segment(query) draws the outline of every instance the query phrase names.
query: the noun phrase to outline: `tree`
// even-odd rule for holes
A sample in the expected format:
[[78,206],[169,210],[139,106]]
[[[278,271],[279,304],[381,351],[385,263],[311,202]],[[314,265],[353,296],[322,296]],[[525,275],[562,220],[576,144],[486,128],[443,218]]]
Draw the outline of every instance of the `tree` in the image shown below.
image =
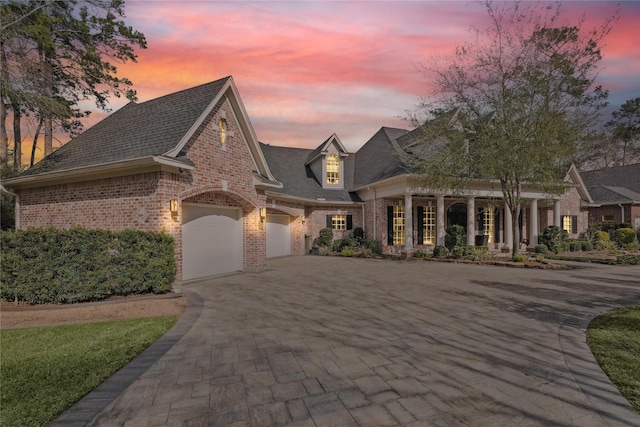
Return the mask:
[[619,160],[616,165],[622,165],[631,164],[640,161],[640,97],[634,99],[628,100],[621,106],[619,110],[612,113],[612,119],[604,126],[610,131],[611,139],[615,145],[615,151],[619,156]]
[[[33,114],[44,132],[44,154],[49,154],[53,148],[53,127],[55,123],[70,133],[79,129],[79,119],[89,113],[80,111],[78,104],[81,100],[93,99],[98,107],[106,110],[110,95],[123,96],[133,100],[136,94],[129,79],[117,77],[117,68],[112,62],[136,61],[135,47],[146,48],[146,40],[143,34],[124,24],[124,0],[99,0],[31,1],[9,0],[2,8],[2,99],[10,101],[4,107],[12,111],[14,118],[14,135],[20,130],[20,118],[26,114]],[[14,137],[14,154],[19,163],[21,157],[20,141]],[[0,138],[6,135],[6,117],[2,116],[0,122]]]
[[[587,32],[583,30],[583,19],[573,26],[560,25],[561,13],[560,5],[553,7],[524,6],[520,2],[495,4],[489,0],[483,3],[492,24],[485,32],[476,31],[477,40],[457,47],[445,66],[423,66],[423,70],[434,75],[436,89],[435,102],[425,100],[421,107],[431,112],[437,105],[436,119],[423,126],[418,147],[413,148],[412,163],[418,170],[424,186],[434,189],[462,189],[473,179],[499,179],[504,200],[513,218],[518,218],[523,204],[522,187],[526,184],[537,186],[550,195],[563,192],[562,180],[582,141],[590,132],[608,93],[595,84],[597,65],[601,58],[600,43],[610,30],[612,19],[606,20],[600,27]],[[513,221],[513,254],[518,253],[520,237],[517,221]]]

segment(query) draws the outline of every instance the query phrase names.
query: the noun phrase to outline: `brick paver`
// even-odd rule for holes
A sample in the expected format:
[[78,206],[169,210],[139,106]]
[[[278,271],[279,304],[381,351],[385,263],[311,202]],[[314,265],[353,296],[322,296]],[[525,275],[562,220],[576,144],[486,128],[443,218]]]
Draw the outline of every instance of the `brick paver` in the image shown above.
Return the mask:
[[[144,371],[137,371],[126,388],[117,392],[87,424],[99,426],[211,425],[220,426],[356,426],[523,425],[591,426],[640,425],[640,416],[632,410],[598,367],[585,343],[585,329],[592,318],[611,309],[640,301],[640,267],[583,266],[573,270],[551,271],[413,261],[371,260],[318,257],[292,257],[269,261],[267,271],[221,277],[184,287],[190,302],[188,313],[199,310],[192,326]],[[82,418],[73,408],[56,421],[59,425]],[[89,400],[79,404],[85,415],[90,413]]]

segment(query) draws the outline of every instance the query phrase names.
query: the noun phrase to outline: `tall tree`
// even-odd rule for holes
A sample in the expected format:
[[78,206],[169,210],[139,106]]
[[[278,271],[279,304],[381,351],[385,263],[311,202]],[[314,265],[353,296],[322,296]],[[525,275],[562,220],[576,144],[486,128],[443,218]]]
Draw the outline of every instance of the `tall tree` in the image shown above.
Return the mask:
[[618,160],[617,165],[623,165],[635,163],[640,161],[640,97],[628,100],[617,111],[612,112],[612,119],[604,126],[610,131],[611,139],[615,145],[615,151],[618,156]]
[[[420,139],[421,149],[414,149],[413,161],[419,172],[425,186],[434,189],[462,189],[473,179],[486,178],[499,180],[505,202],[513,218],[518,218],[524,203],[521,190],[525,184],[541,187],[549,195],[563,192],[562,180],[580,145],[604,104],[608,93],[595,83],[597,65],[601,59],[600,44],[610,30],[613,20],[609,19],[596,29],[584,31],[584,19],[573,25],[561,25],[561,5],[551,6],[524,4],[519,2],[499,3],[484,0],[483,4],[492,24],[484,31],[476,31],[476,40],[457,47],[445,66],[425,66],[423,71],[434,75],[436,90],[433,102],[425,100],[422,107],[432,111],[435,105],[439,111],[456,111],[448,120],[437,120],[424,127],[425,131]],[[520,237],[517,221],[513,221],[513,254],[518,253]]]
[[[129,99],[135,99],[135,91],[131,89],[132,81],[117,76],[117,68],[113,62],[136,61],[135,47],[146,48],[146,40],[143,34],[125,25],[124,0],[79,0],[39,1],[10,0],[3,7],[2,48],[7,60],[8,82],[3,87],[3,98],[11,99],[10,108],[14,114],[31,113],[43,124],[45,156],[52,151],[53,127],[55,122],[67,131],[78,130],[78,119],[88,113],[79,111],[77,105],[81,100],[93,99],[99,108],[108,109],[107,103],[110,96],[125,96]],[[4,119],[0,123],[0,137],[6,130],[6,123]]]

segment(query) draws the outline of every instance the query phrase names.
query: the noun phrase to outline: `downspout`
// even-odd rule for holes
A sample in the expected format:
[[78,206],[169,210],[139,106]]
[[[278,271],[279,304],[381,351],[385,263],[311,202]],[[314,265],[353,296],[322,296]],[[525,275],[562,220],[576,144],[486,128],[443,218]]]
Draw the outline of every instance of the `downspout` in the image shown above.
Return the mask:
[[367,187],[367,190],[371,191],[374,193],[373,204],[373,240],[377,240],[377,206],[376,201],[377,195],[375,189],[371,190],[371,187]]
[[1,184],[0,185],[0,191],[15,197],[15,218],[14,216],[15,222],[15,228],[17,231],[20,227],[20,198],[18,194],[11,191],[7,189]]
[[618,205],[621,209],[621,223],[624,223],[625,221],[625,212],[624,205],[623,205],[620,203],[618,203]]

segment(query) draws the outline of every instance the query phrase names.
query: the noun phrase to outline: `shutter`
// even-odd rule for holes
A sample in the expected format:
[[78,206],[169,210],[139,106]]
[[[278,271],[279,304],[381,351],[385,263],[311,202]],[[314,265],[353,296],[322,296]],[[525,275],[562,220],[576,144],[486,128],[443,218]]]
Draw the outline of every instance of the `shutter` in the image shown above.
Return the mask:
[[479,207],[478,212],[479,212],[477,216],[476,217],[477,221],[476,230],[476,234],[479,235],[483,235],[484,233],[484,209]]
[[577,216],[572,216],[571,218],[572,230],[572,234],[577,234]]
[[353,228],[352,219],[352,215],[346,215],[346,228],[347,230],[351,230]]
[[332,219],[332,215],[326,215],[326,228],[332,229],[333,228]]
[[388,213],[387,222],[387,243],[389,246],[393,245],[393,206],[388,206],[387,209],[387,215]]
[[500,219],[500,209],[496,209],[495,211],[494,224],[494,242],[499,244],[500,240],[500,228],[501,230],[500,224],[501,226]]
[[422,206],[418,206],[417,209],[417,244],[421,245],[424,241],[424,207]]

